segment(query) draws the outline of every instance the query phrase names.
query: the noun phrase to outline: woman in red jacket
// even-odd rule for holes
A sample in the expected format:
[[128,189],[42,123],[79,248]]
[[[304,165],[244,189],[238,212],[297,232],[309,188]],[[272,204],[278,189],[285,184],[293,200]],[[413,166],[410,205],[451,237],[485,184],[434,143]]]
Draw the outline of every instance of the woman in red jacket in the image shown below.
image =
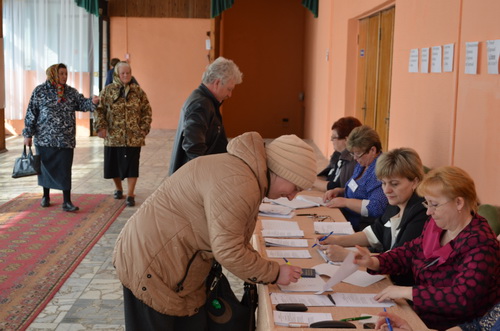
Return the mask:
[[401,298],[413,301],[414,310],[430,328],[443,330],[481,316],[500,299],[500,245],[486,220],[477,214],[478,200],[474,183],[470,176],[460,168],[449,166],[431,170],[416,191],[426,199],[423,203],[431,217],[424,227],[422,235],[402,246],[372,258],[367,248],[358,247],[359,252],[356,258],[356,263],[369,269],[370,273],[397,274],[412,271],[415,279],[415,285],[411,287],[403,286],[389,286],[375,296],[378,301]]

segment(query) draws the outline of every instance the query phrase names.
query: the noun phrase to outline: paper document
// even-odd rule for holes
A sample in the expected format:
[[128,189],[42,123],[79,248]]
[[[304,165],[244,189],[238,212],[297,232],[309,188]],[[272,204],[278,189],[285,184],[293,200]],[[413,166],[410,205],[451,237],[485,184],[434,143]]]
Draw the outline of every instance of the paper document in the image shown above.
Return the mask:
[[314,204],[317,206],[326,206],[326,203],[323,202],[323,198],[322,197],[310,196],[304,195],[300,195],[295,198],[309,203]]
[[303,294],[273,293],[270,295],[272,304],[287,303],[301,303],[309,307],[322,306],[355,307],[390,307],[395,305],[394,301],[390,300],[378,303],[374,298],[375,294],[371,293],[335,293],[327,295]]
[[350,222],[314,222],[314,229],[315,233],[320,234],[328,234],[333,231],[333,235],[346,234],[353,234],[354,232],[352,225]]
[[270,238],[266,238],[265,241],[265,245],[269,247],[308,247],[308,243],[306,239],[286,239]]
[[[342,280],[342,282],[349,283],[358,286],[362,287],[366,287],[386,278],[384,275],[371,275],[365,271],[357,270],[356,271]],[[326,264],[321,264],[314,267],[317,273],[321,275],[325,275],[330,277],[338,271],[340,267],[339,265],[334,265],[330,263],[324,263]]]
[[320,294],[327,290],[331,289],[332,287],[340,282],[353,273],[358,269],[358,265],[354,263],[354,259],[355,255],[353,252],[349,252],[349,253],[340,266],[339,266],[337,271],[332,275],[330,275],[330,279],[327,281],[322,290],[315,294]]
[[322,290],[325,284],[324,280],[320,277],[315,277],[313,278],[301,278],[295,283],[291,283],[288,285],[282,285],[278,284],[282,292],[316,292]]
[[266,250],[266,253],[269,258],[311,258],[311,256],[308,250],[285,250],[281,249],[277,250],[268,250],[270,249]]
[[265,198],[263,202],[271,202],[276,204],[285,206],[290,208],[297,209],[308,208],[317,207],[317,204],[298,199],[288,200],[288,198],[282,197],[281,198],[275,199],[269,199]]
[[296,312],[273,311],[273,315],[275,324],[280,326],[293,327],[307,327],[311,324],[317,322],[327,320],[332,320],[332,315],[329,313],[318,313]]
[[366,287],[371,285],[381,280],[385,279],[385,275],[372,275],[370,274],[365,271],[357,270],[352,274],[344,279],[343,282],[348,283],[362,287]]
[[295,238],[300,238],[304,237],[304,232],[301,230],[262,230],[262,236],[265,237],[276,237]]
[[263,220],[261,221],[263,229],[266,230],[300,230],[298,223],[294,221],[269,220]]
[[259,208],[259,216],[268,217],[292,218],[295,214],[293,211],[293,209],[285,206],[267,203],[261,203],[261,204]]

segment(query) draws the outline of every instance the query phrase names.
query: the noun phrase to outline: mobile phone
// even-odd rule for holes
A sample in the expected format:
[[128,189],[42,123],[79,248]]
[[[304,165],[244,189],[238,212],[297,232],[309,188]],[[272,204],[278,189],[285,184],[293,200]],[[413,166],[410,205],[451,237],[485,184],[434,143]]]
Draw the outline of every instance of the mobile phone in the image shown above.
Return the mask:
[[308,278],[315,278],[316,276],[316,270],[312,268],[302,268],[302,272],[301,277]]
[[363,326],[364,329],[375,329],[375,323],[364,323]]
[[304,304],[300,303],[281,303],[276,305],[276,310],[281,311],[299,311],[301,312],[306,311],[309,309]]

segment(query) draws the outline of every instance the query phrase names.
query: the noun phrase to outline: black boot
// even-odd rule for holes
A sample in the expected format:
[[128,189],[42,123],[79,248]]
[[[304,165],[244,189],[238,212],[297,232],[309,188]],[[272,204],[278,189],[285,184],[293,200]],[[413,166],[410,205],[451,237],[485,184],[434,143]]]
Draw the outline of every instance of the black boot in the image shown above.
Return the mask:
[[63,202],[62,207],[63,211],[70,212],[74,212],[79,210],[79,207],[73,205],[72,202],[68,201],[70,202]]

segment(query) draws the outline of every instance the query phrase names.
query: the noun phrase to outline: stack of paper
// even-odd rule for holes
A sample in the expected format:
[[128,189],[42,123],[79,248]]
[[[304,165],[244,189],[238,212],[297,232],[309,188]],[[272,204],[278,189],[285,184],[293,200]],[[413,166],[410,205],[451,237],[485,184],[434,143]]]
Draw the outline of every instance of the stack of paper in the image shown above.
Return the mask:
[[390,307],[395,305],[394,301],[390,300],[379,302],[374,299],[375,294],[371,293],[335,293],[327,295],[288,294],[284,293],[271,293],[271,300],[272,304],[287,303],[302,303],[308,307],[319,306],[357,307]]
[[269,258],[311,258],[311,256],[308,250],[266,250],[266,253]]
[[269,247],[308,247],[308,243],[306,239],[287,239],[269,238],[265,238],[265,245]]
[[310,196],[304,195],[300,195],[295,198],[309,203],[314,204],[317,206],[326,206],[327,204],[323,202],[323,198],[321,197]]
[[299,227],[297,222],[290,221],[270,220],[262,220],[262,224],[263,228],[262,233],[263,237],[287,237],[300,238],[304,236],[303,232]]
[[275,199],[270,199],[266,198],[265,197],[264,202],[271,202],[275,204],[281,205],[294,209],[310,208],[319,206],[315,203],[298,199],[297,198],[290,201],[286,198],[282,197],[281,198]]
[[292,218],[295,214],[293,211],[293,209],[285,206],[275,204],[267,203],[261,203],[260,207],[259,208],[259,216],[268,217],[288,218]]
[[335,235],[346,234],[353,234],[354,232],[353,228],[350,222],[314,222],[314,229],[315,233],[320,234],[328,234],[333,231],[334,236]]
[[273,311],[273,315],[274,319],[276,325],[288,327],[309,327],[310,324],[321,321],[328,320],[332,320],[332,315],[329,313],[315,313],[295,312]]

